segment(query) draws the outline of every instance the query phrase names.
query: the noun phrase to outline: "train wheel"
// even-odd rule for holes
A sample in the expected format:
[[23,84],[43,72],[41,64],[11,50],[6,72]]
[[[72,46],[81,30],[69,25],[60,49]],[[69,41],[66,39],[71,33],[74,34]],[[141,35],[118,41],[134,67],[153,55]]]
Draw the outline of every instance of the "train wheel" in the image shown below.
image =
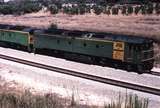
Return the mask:
[[144,73],[143,66],[142,65],[138,65],[137,68],[138,74],[143,74]]
[[30,54],[32,52],[31,47],[28,47],[27,49]]
[[114,68],[118,69],[116,68],[118,68],[118,64],[116,63],[114,63]]
[[99,58],[95,58],[94,60],[94,64],[98,65],[99,63],[100,65],[100,59]]
[[130,71],[128,72],[132,71],[132,65],[129,65],[129,63],[126,67],[127,71]]
[[33,53],[36,54],[36,48],[33,48]]

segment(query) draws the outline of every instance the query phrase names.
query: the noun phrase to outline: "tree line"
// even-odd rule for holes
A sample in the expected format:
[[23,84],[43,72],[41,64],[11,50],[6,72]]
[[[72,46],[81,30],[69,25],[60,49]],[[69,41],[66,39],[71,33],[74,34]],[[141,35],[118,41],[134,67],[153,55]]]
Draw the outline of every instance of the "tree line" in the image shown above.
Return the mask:
[[28,13],[37,12],[41,10],[42,10],[42,8],[46,7],[48,11],[49,11],[53,14],[56,14],[60,12],[67,14],[74,15],[82,15],[86,13],[90,13],[92,12],[96,14],[96,15],[100,15],[101,13],[109,15],[113,15],[124,14],[122,15],[139,14],[146,15],[155,13],[155,14],[159,15],[160,13],[160,3],[153,3],[151,2],[138,4],[134,5],[130,4],[124,4],[122,5],[118,4],[114,4],[108,3],[104,0],[98,0],[97,4],[96,2],[90,3],[89,1],[87,2],[83,0],[77,0],[77,2],[72,2],[76,0],[33,0],[22,0],[18,1],[14,0],[16,1],[12,1],[5,3],[1,3],[0,6],[0,14],[5,14],[3,15],[10,14],[19,15]]
[[124,15],[139,14],[146,15],[155,14],[159,15],[160,13],[160,3],[152,3],[136,5],[129,5],[131,4],[125,5],[104,5],[92,4],[78,3],[80,4],[75,4],[62,6],[58,6],[55,4],[53,4],[49,6],[49,10],[50,10],[52,14],[56,14],[60,12],[62,12],[66,14],[77,15],[82,15],[86,13],[90,13],[92,12],[96,14],[96,15],[100,15],[101,13],[109,15],[116,15],[120,14]]

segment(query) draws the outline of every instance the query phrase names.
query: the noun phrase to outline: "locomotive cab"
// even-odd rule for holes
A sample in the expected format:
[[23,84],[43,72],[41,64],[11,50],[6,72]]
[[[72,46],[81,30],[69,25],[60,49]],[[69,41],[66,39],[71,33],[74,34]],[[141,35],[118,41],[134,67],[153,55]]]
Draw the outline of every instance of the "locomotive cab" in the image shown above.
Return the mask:
[[140,43],[128,44],[128,51],[126,57],[127,55],[127,61],[128,63],[132,63],[132,67],[136,69],[139,73],[147,72],[151,72],[149,71],[153,68],[154,62],[154,52],[153,45],[153,41],[149,41],[151,42]]
[[153,41],[152,41],[148,43],[145,43],[145,44],[141,46],[141,64],[143,64],[143,67],[147,70],[151,70],[153,68],[154,62],[154,52]]

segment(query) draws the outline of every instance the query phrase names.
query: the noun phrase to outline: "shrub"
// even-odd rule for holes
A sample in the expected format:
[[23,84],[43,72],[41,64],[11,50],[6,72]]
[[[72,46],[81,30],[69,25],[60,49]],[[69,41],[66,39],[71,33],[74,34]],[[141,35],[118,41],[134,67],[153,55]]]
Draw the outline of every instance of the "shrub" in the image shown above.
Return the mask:
[[65,7],[67,6],[63,7],[63,13],[68,14],[69,14],[70,10],[69,8],[71,7]]
[[79,14],[79,10],[77,6],[72,6],[74,7],[70,8],[70,14],[74,15],[78,15]]
[[86,6],[85,11],[85,13],[91,13],[91,7]]
[[49,6],[49,11],[50,9],[51,14],[57,14],[59,10],[58,11],[58,7],[54,4],[53,4]]
[[145,5],[142,5],[141,8],[141,14],[144,15],[146,14],[146,9]]
[[86,6],[85,8],[85,5],[80,4],[79,6],[78,4],[79,10],[79,14],[81,15],[85,14],[86,11],[85,10]]
[[103,8],[100,6],[95,5],[93,8],[94,9],[94,13],[97,15],[99,15],[103,12]]
[[140,11],[142,9],[138,6],[136,6],[135,9],[134,13],[137,15]]
[[108,8],[104,8],[103,13],[109,15],[111,14],[109,6]]
[[147,14],[153,14],[153,10],[154,10],[153,4],[148,4],[147,7]]
[[122,8],[122,14],[125,15],[127,14],[127,8],[128,7],[124,6]]
[[155,7],[156,14],[159,15],[160,13],[160,4],[158,2]]
[[13,2],[0,5],[0,13],[5,15],[8,14],[17,14],[18,15],[28,13],[37,12],[42,9],[42,6],[37,2],[32,2],[29,0],[24,0],[26,1],[17,2]]
[[1,5],[0,8],[0,13],[5,15],[9,14],[13,14],[14,10],[13,11],[14,8],[12,6],[8,5]]
[[128,6],[127,12],[128,14],[132,14],[133,12],[133,7],[132,6]]
[[112,10],[112,15],[118,15],[119,9],[117,7],[113,7]]
[[23,1],[18,3],[17,5],[19,9],[17,10],[20,11],[25,14],[26,13],[38,12],[38,11],[42,9],[42,6],[37,2],[33,2],[29,0],[25,0]]

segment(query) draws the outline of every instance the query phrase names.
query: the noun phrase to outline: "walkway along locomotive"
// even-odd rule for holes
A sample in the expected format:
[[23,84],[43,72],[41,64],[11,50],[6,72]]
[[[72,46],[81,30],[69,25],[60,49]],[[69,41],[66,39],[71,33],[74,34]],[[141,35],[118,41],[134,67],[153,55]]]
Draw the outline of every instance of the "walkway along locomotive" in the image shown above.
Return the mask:
[[62,57],[80,61],[87,62],[95,64],[100,64],[110,66],[117,68],[121,68],[122,67],[126,69],[127,70],[131,70],[135,69],[138,73],[148,72],[153,68],[154,60],[153,40],[151,39],[141,37],[137,37],[126,35],[115,34],[109,33],[103,33],[84,31],[67,30],[61,29],[57,29],[47,30],[37,29],[21,26],[0,25],[0,45],[22,49],[27,49],[28,52],[32,52],[36,53],[38,50],[42,50],[47,52],[47,53],[59,55]]

